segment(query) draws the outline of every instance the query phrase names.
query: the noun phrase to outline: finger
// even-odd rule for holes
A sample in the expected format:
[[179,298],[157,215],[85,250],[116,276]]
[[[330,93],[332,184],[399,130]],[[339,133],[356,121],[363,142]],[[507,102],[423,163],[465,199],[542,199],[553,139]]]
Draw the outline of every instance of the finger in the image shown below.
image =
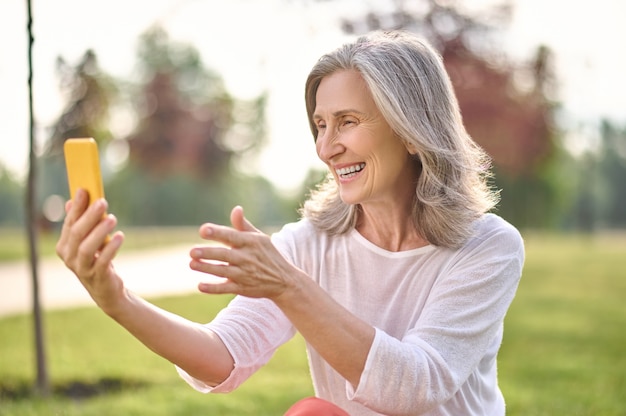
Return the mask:
[[224,263],[209,262],[192,259],[189,264],[189,267],[193,270],[207,274],[219,277],[227,278],[232,276],[232,267],[229,271],[229,265]]
[[122,231],[118,231],[111,236],[110,240],[102,249],[99,253],[96,260],[95,265],[97,266],[101,265],[106,266],[114,259],[117,254],[119,249],[123,243],[125,237]]
[[227,264],[233,260],[233,255],[232,250],[226,247],[222,246],[196,246],[189,253],[191,258],[201,261],[205,260],[222,262]]
[[240,206],[236,206],[232,209],[230,217],[231,223],[235,229],[239,231],[256,232],[260,232],[256,227],[245,218],[243,208]]
[[84,212],[88,207],[88,196],[86,191],[82,189],[78,189],[73,199],[68,200],[66,204],[66,210],[67,214],[65,219],[65,223],[73,224]]
[[[78,230],[71,235],[75,239],[79,242],[72,241],[72,244],[77,244],[77,260],[79,268],[89,268],[93,266],[95,259],[101,255],[100,251],[106,247],[105,240],[114,229],[117,223],[115,216],[111,214],[104,217],[100,216],[96,218],[95,226],[93,222],[86,223],[86,231],[79,228],[83,225],[82,221],[90,218],[81,218],[74,227]],[[98,213],[99,209],[94,211]],[[90,211],[89,215],[93,214]]]
[[66,215],[64,220],[56,250],[58,255],[65,260],[67,260],[65,257],[67,251],[72,251],[76,246],[70,246],[69,243],[78,241],[76,238],[72,239],[72,235],[73,227],[76,222],[83,214],[87,208],[88,203],[87,194],[83,189],[79,189],[76,193],[74,200],[67,201],[66,206]]
[[189,262],[189,266],[192,270],[221,277],[232,277],[236,275],[236,270],[239,270],[239,267],[223,260],[209,259],[193,257]]
[[246,276],[244,270],[246,262],[244,257],[237,250],[221,247],[197,247],[190,252],[191,258],[189,266],[192,270],[219,277],[231,279],[236,282],[240,282],[242,278]]
[[71,231],[69,234],[69,242],[78,245],[106,216],[107,202],[103,199],[102,199],[96,201],[85,210],[81,212],[78,207],[73,208],[70,220],[68,220],[69,227],[71,227]]
[[238,286],[233,282],[227,279],[223,280],[218,282],[202,282],[198,284],[199,291],[208,294],[237,294]]
[[246,234],[239,231],[233,228],[220,225],[207,223],[202,225],[200,229],[200,236],[205,239],[221,243],[229,247],[240,247],[245,244],[246,238]]

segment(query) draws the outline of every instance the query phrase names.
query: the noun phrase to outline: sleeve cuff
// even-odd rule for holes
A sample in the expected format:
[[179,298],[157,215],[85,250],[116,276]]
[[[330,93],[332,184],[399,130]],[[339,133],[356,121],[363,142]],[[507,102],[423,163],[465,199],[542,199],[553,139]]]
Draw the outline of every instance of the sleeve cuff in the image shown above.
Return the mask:
[[365,391],[372,369],[374,358],[381,341],[381,331],[377,328],[375,328],[375,336],[366,359],[365,365],[356,390],[350,382],[346,382],[346,395],[349,400],[353,400],[360,401],[358,397],[366,397]]
[[190,375],[184,370],[177,366],[175,366],[176,370],[181,378],[197,391],[204,394],[211,393],[229,393],[236,389],[241,383],[241,374],[237,371],[237,367],[235,367],[227,379],[215,386],[211,386],[200,380]]

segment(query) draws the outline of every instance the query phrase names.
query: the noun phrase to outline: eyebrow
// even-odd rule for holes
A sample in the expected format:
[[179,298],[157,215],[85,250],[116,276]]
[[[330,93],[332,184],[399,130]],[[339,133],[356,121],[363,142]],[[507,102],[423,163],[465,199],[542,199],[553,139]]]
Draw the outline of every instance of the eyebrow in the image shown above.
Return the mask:
[[[365,115],[365,113],[359,110],[353,109],[342,109],[344,110],[339,110],[330,114],[335,118],[340,117],[347,114],[352,114],[356,113],[356,114],[361,116]],[[314,119],[318,119],[322,118],[319,114],[315,113],[314,113],[312,117]]]

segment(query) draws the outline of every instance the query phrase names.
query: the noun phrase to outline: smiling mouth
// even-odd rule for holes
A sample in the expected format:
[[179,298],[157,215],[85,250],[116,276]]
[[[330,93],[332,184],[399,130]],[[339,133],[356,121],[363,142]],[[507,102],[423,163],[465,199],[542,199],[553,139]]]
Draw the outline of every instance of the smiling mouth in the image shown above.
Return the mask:
[[365,167],[365,163],[360,163],[354,165],[338,169],[335,170],[337,175],[341,178],[344,179],[350,178],[354,176],[359,172]]

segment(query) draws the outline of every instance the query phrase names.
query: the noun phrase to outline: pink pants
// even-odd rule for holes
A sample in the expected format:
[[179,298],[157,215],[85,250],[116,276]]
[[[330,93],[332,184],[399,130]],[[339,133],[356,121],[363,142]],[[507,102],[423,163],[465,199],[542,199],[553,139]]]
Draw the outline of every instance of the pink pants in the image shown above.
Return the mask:
[[297,402],[291,407],[287,411],[284,416],[350,416],[347,412],[332,403],[322,399],[314,397],[308,397]]

